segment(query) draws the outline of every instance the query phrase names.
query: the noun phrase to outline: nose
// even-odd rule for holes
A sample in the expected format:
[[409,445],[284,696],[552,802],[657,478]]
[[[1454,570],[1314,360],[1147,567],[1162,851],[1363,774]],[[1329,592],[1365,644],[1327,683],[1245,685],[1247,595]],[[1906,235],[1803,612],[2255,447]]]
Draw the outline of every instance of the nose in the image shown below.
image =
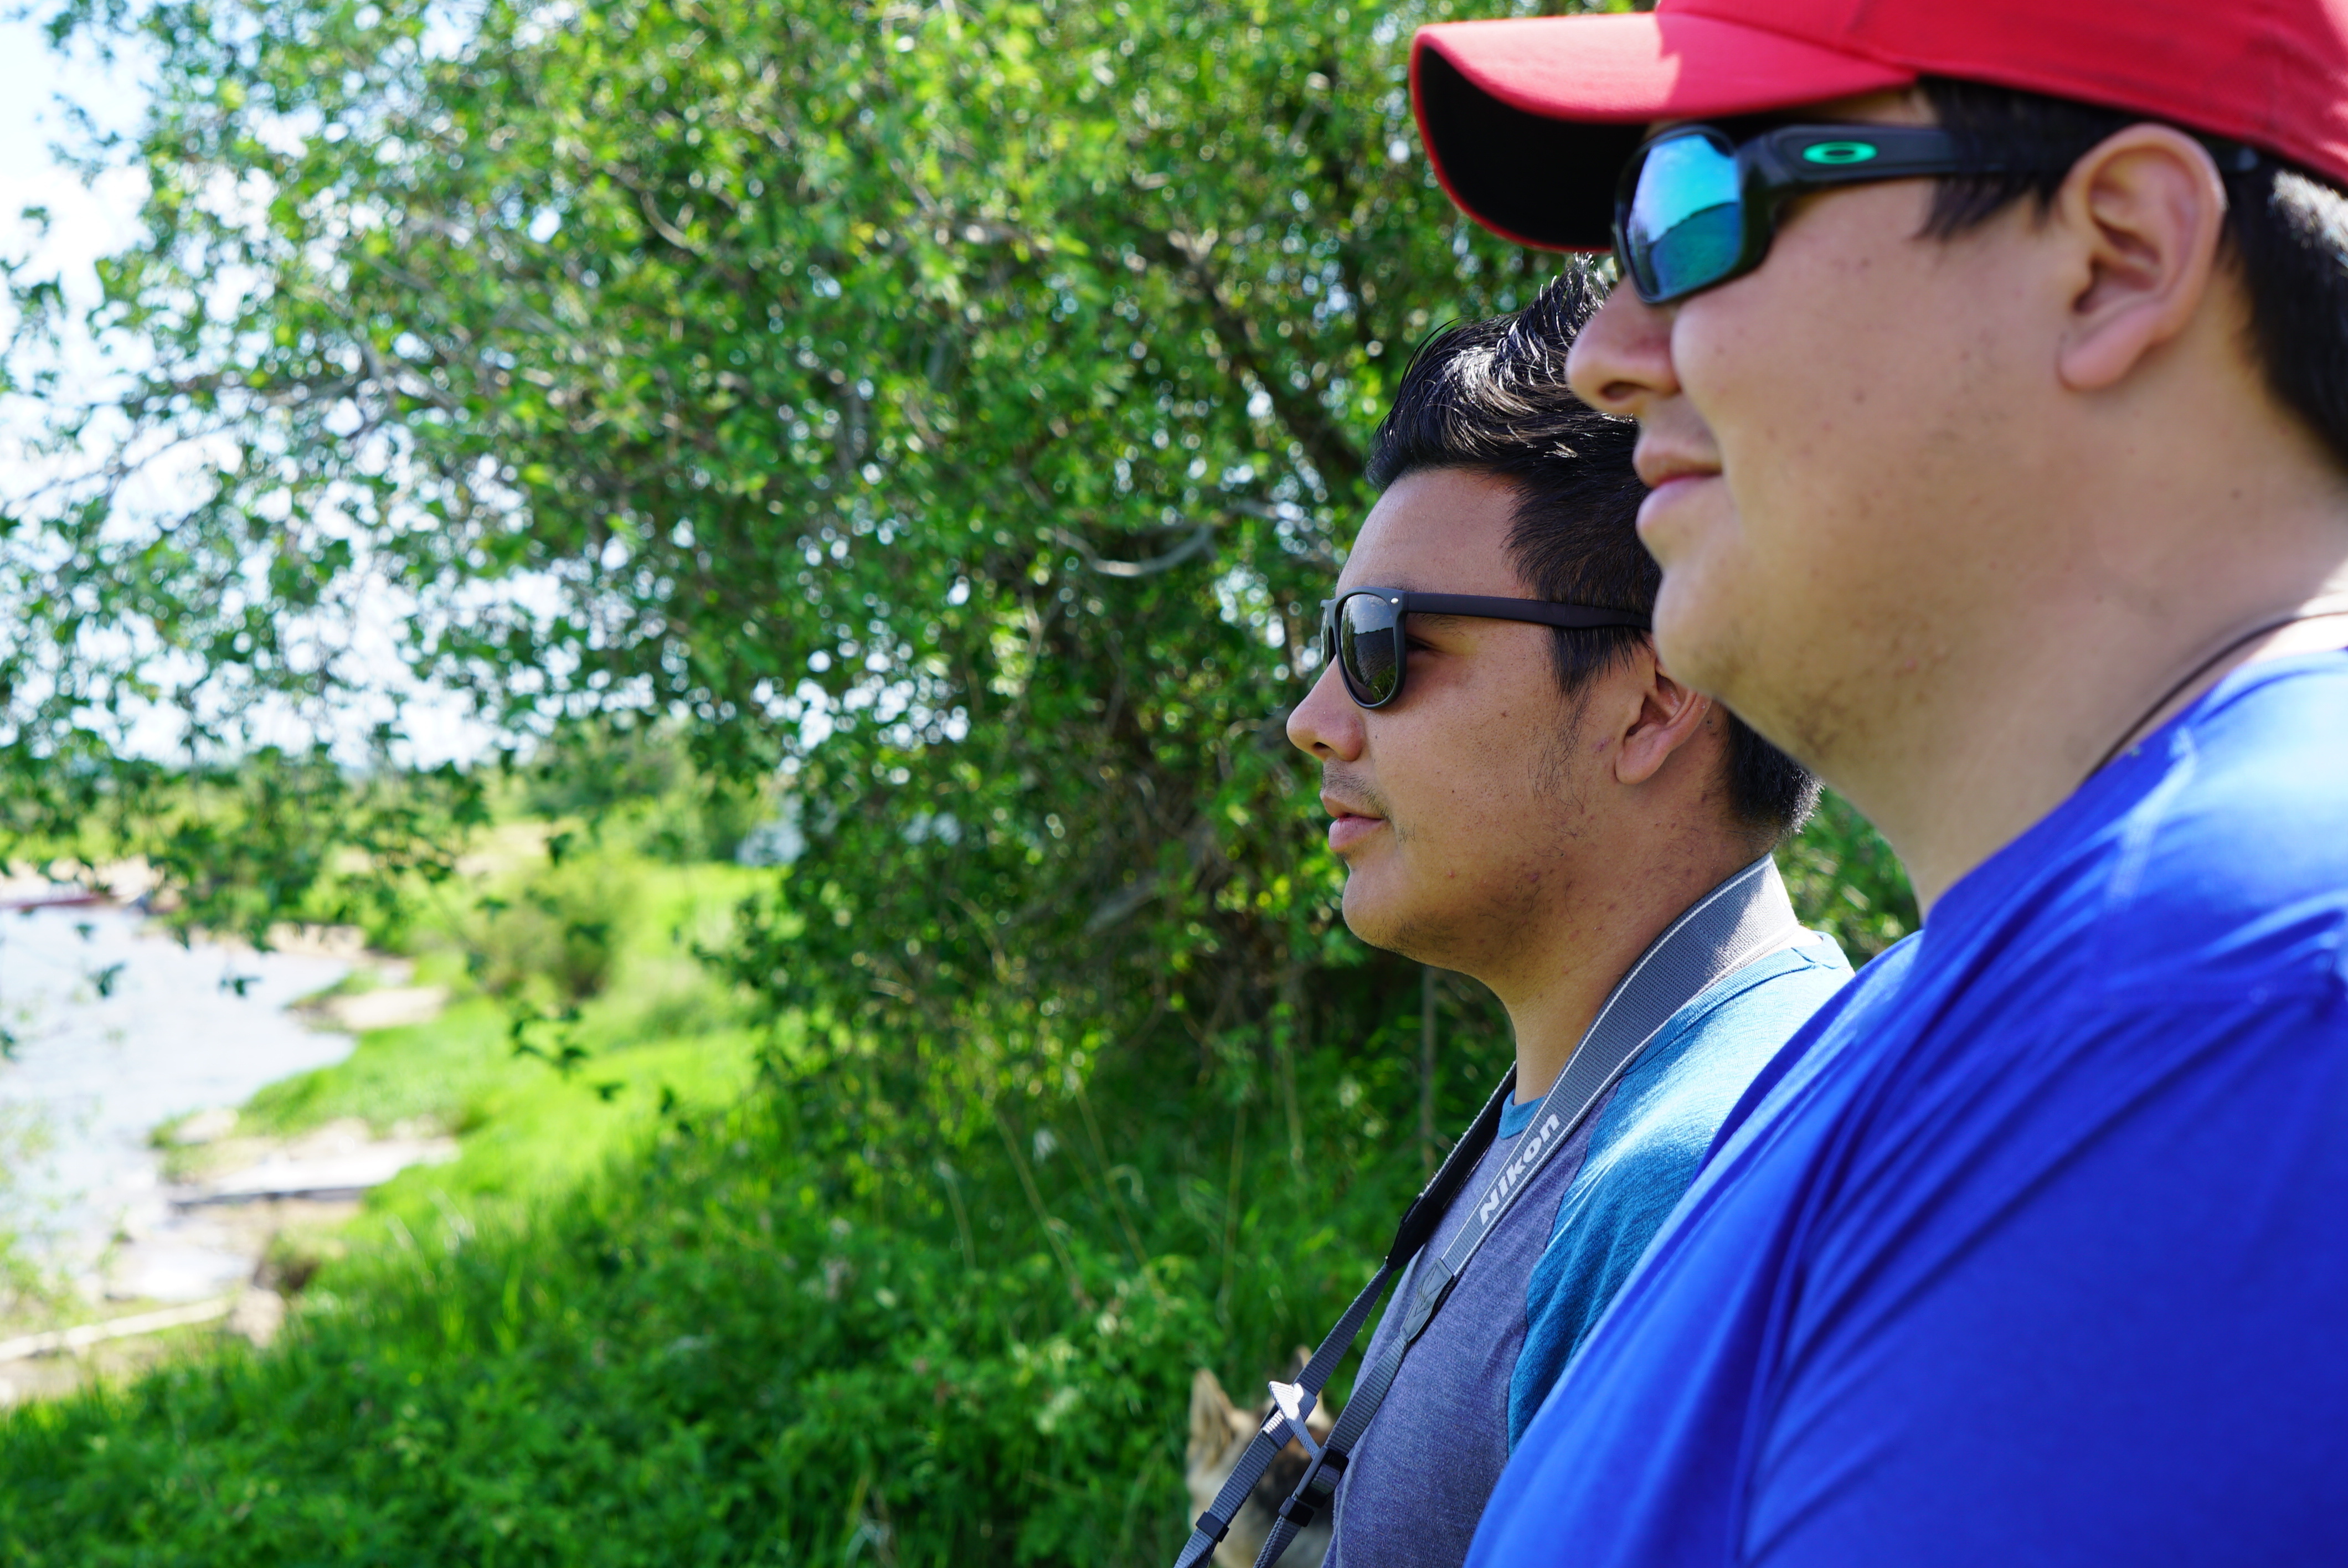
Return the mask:
[[1362,753],[1365,733],[1362,712],[1344,691],[1341,674],[1334,661],[1324,666],[1310,692],[1290,712],[1286,725],[1287,736],[1294,746],[1320,761],[1354,762]]
[[1568,380],[1573,393],[1591,406],[1606,413],[1635,418],[1643,417],[1653,405],[1680,393],[1671,347],[1672,312],[1645,304],[1627,281],[1616,288],[1582,330],[1569,354]]

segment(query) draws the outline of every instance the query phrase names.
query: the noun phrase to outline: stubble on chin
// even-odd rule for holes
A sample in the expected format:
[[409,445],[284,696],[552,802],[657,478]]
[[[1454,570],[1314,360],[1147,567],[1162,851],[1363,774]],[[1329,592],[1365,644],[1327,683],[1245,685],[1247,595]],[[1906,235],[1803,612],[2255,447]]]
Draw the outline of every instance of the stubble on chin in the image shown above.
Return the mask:
[[[1335,762],[1323,763],[1323,788],[1376,815],[1385,822],[1390,837],[1385,848],[1388,857],[1399,857],[1411,845],[1413,836],[1406,824],[1395,817],[1388,801],[1363,774]],[[1348,927],[1358,939],[1372,947],[1407,958],[1417,958],[1418,938],[1407,915],[1389,929],[1354,907],[1363,872],[1347,860],[1347,885],[1341,909]],[[1388,870],[1406,877],[1407,868],[1396,865]]]
[[1863,711],[1841,683],[1823,679],[1809,651],[1817,640],[1789,633],[1772,635],[1776,622],[1765,613],[1768,606],[1715,605],[1691,613],[1687,630],[1659,649],[1670,667],[1698,690],[1711,695],[1774,745],[1815,772],[1831,764]]

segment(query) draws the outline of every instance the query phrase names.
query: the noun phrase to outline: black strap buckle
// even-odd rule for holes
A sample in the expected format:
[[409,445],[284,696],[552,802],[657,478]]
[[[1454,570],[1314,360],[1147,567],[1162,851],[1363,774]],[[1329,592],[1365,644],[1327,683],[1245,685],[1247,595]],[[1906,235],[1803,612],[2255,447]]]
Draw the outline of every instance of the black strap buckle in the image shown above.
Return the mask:
[[1324,1448],[1315,1453],[1313,1460],[1293,1491],[1277,1512],[1278,1517],[1289,1521],[1301,1532],[1333,1501],[1348,1460],[1343,1450]]

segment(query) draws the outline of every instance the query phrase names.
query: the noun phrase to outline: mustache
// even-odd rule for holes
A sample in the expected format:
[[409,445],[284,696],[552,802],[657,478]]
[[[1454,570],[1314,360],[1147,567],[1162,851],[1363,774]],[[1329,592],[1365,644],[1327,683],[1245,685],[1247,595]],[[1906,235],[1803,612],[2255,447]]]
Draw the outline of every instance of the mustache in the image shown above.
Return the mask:
[[[1383,796],[1365,776],[1339,763],[1324,762],[1323,768],[1323,791],[1360,805],[1394,825],[1394,815]],[[1400,835],[1398,824],[1395,832]]]

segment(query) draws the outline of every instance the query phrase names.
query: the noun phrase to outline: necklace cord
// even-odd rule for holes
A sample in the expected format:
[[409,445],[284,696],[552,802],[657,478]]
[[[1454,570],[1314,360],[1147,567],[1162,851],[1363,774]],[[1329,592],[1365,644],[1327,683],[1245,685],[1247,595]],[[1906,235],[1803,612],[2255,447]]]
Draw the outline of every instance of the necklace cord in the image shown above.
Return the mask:
[[2198,662],[2188,673],[2163,692],[2098,759],[2087,776],[2092,777],[2111,764],[2161,711],[2227,658],[2254,641],[2296,624],[2348,614],[2348,595],[2336,595],[2316,600],[2293,613],[2265,621],[2236,636]]

